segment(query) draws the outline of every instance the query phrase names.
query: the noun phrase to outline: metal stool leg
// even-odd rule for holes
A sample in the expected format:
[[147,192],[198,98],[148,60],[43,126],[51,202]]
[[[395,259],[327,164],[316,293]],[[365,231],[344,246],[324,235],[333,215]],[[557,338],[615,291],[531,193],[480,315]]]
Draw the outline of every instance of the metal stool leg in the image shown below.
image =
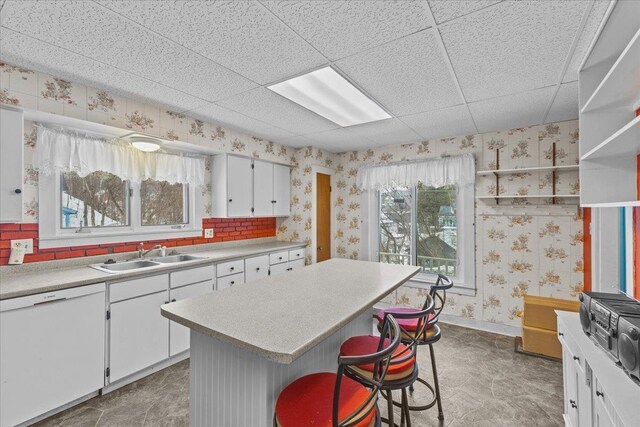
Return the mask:
[[[406,425],[407,427],[411,427],[411,421],[409,408],[408,401],[407,392],[406,388],[402,388],[402,406],[403,420],[406,416]],[[400,424],[403,425],[403,423]]]
[[440,420],[444,420],[444,416],[442,408],[441,397],[439,386],[437,371],[436,364],[435,355],[432,344],[429,344],[431,362],[434,379],[434,384],[437,404],[439,413],[438,417]]
[[388,412],[387,417],[389,426],[395,426],[394,421],[394,420],[393,397],[391,391],[387,391],[387,408]]

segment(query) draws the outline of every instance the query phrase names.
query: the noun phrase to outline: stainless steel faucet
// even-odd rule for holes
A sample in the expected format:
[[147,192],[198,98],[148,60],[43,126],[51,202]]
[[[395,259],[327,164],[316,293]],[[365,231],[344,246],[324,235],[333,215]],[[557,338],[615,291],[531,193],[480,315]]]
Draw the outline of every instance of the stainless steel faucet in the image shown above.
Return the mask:
[[143,259],[147,254],[156,249],[161,249],[162,247],[163,246],[159,244],[145,251],[144,248],[144,244],[141,242],[139,245],[138,254],[138,258]]

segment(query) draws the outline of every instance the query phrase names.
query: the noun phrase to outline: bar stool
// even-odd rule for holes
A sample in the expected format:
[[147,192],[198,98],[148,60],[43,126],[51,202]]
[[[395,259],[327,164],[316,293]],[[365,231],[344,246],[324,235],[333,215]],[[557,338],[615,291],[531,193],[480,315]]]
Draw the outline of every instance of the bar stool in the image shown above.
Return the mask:
[[[381,335],[374,346],[372,353],[358,356],[339,356],[337,373],[324,372],[307,375],[296,380],[287,386],[279,395],[275,407],[273,427],[301,427],[305,426],[324,427],[380,427],[380,416],[377,404],[377,395],[388,371],[392,356],[400,344],[400,332],[398,324],[391,316],[383,322]],[[372,366],[372,375],[365,377],[360,375],[358,366]]]
[[[418,378],[418,366],[416,362],[416,356],[418,345],[427,329],[429,317],[433,315],[434,302],[432,298],[428,296],[430,303],[426,304],[426,308],[422,310],[403,313],[385,313],[383,323],[394,318],[398,323],[402,342],[393,353],[388,371],[380,386],[381,394],[386,394],[388,409],[388,418],[383,420],[391,426],[395,426],[394,420],[392,390],[400,390],[402,394],[401,413],[401,420],[400,427],[405,425],[411,427],[407,390]],[[371,335],[352,337],[345,341],[340,349],[340,355],[354,357],[371,352],[375,347],[380,338]],[[346,374],[355,380],[364,384],[369,381],[374,373],[374,367],[370,365],[359,365],[354,368],[358,375]],[[406,329],[403,325],[411,325],[411,329]]]
[[[420,411],[427,410],[437,404],[438,408],[438,419],[444,420],[437,370],[436,362],[433,344],[440,340],[441,336],[441,330],[437,323],[440,314],[445,306],[446,300],[446,291],[453,286],[453,281],[443,274],[439,274],[435,284],[431,286],[422,309],[423,310],[429,305],[434,303],[434,307],[432,315],[427,322],[426,330],[419,337],[418,345],[429,345],[429,350],[433,376],[433,385],[430,384],[423,378],[417,376],[416,381],[429,389],[434,398],[427,403],[422,405],[408,405],[409,411]],[[375,316],[378,321],[378,330],[386,315],[390,313],[398,319],[399,325],[407,330],[417,327],[417,323],[412,324],[411,321],[406,321],[400,320],[399,315],[406,313],[418,312],[419,310],[413,308],[403,307],[394,307],[380,310]],[[409,388],[410,393],[414,391],[413,383]],[[402,403],[394,402],[395,406],[402,407]],[[402,342],[406,343],[404,336]]]

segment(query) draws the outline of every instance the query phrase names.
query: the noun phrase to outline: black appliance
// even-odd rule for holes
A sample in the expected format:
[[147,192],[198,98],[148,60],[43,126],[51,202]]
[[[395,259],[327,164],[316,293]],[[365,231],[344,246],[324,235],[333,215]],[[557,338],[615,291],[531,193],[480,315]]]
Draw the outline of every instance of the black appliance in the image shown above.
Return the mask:
[[624,316],[620,318],[618,326],[619,335],[618,342],[618,350],[620,363],[627,373],[638,380],[640,380],[640,316]]
[[[580,305],[579,311],[581,324],[584,332],[590,336],[593,332],[592,322],[596,320],[595,315],[591,312],[592,301],[601,301],[634,302],[634,300],[623,294],[619,294],[598,292],[584,292],[579,295]],[[608,324],[608,319],[606,319]]]

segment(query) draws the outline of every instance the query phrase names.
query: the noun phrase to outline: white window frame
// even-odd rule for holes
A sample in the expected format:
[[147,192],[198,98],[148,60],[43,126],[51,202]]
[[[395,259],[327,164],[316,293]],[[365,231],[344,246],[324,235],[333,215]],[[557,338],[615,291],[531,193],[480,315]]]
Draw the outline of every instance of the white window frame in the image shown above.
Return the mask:
[[[464,295],[476,295],[475,258],[475,187],[471,185],[465,187],[457,186],[456,214],[458,227],[457,236],[457,243],[458,273],[457,277],[451,277],[454,283],[452,292]],[[364,193],[362,206],[368,206],[368,212],[363,212],[369,223],[367,227],[363,227],[364,234],[362,238],[366,252],[364,258],[374,262],[379,262],[380,214],[380,191],[371,190]],[[421,272],[411,279],[412,286],[428,289],[438,279],[435,274]],[[412,229],[411,244],[411,260],[412,266],[416,248],[415,236],[416,230],[416,207],[417,201],[415,187],[412,187],[412,212],[411,225]]]
[[196,237],[202,236],[202,195],[199,187],[195,185],[188,185],[187,195],[188,219],[188,224],[152,226],[141,224],[141,209],[140,184],[130,182],[129,217],[131,222],[128,226],[88,228],[82,233],[78,233],[76,229],[62,229],[61,208],[61,172],[49,177],[40,177],[39,182],[39,247],[44,249],[48,248],[77,246],[151,240]]

